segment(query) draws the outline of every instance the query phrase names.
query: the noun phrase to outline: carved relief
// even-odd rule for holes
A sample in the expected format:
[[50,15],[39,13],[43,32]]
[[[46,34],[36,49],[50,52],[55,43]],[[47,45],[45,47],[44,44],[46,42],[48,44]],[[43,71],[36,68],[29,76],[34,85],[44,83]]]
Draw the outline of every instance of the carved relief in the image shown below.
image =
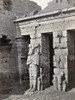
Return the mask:
[[[53,83],[56,90],[60,90],[61,91],[62,90],[62,91],[65,91],[66,90],[66,84],[68,83],[66,82],[67,79],[66,79],[66,75],[67,73],[66,74],[64,70],[65,70],[65,68],[67,68],[67,64],[65,64],[67,62],[68,49],[67,49],[67,46],[64,48],[64,45],[62,45],[62,42],[64,44],[65,40],[64,41],[61,40],[64,38],[67,40],[67,37],[63,37],[63,32],[62,31],[58,31],[58,34],[57,37],[54,37],[55,38],[53,42],[54,42],[54,44],[55,46],[54,46],[54,51],[55,51],[55,59],[54,59],[54,62],[56,62],[56,65],[54,69]],[[54,41],[57,40],[59,38],[59,41],[57,42]],[[55,44],[57,43],[57,45],[58,47],[56,48],[56,45]],[[66,41],[66,44],[67,44],[67,41]],[[59,45],[59,44],[61,44]],[[62,46],[61,46],[62,45]]]
[[10,0],[3,0],[3,5],[4,9],[10,11],[11,9],[12,1]]

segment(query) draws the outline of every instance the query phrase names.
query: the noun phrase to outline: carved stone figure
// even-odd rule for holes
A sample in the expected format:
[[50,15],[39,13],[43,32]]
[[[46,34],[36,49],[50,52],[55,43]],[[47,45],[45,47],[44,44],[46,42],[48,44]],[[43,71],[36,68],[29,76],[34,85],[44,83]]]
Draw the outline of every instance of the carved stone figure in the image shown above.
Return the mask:
[[27,62],[27,65],[29,65],[29,71],[30,85],[30,89],[28,90],[32,91],[36,91],[37,84],[37,80],[39,71],[39,57],[40,49],[40,45],[38,44],[39,45],[34,44],[36,45],[34,46],[30,44],[29,45],[29,50]]
[[38,91],[43,90],[43,78],[44,74],[42,72],[42,68],[40,68],[40,76],[38,78],[38,87],[37,85]]
[[54,74],[53,78],[53,82],[54,88],[56,90],[58,90],[58,81],[56,76]]
[[66,91],[66,81],[64,79],[63,83],[63,87],[62,85],[63,88],[63,91]]
[[62,84],[61,77],[63,76],[59,75],[58,78],[58,89],[60,92],[62,88],[61,85]]
[[61,90],[65,91],[66,89],[66,83],[65,76],[64,72],[59,72],[59,73],[53,76],[53,80],[54,88],[57,90],[61,91]]

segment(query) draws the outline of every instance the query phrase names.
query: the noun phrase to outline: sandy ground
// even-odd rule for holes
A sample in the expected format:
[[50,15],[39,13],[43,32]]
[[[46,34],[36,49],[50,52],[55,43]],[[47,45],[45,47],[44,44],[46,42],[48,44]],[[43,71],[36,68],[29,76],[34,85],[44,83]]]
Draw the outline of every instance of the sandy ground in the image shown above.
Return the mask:
[[26,91],[22,94],[17,94],[11,95],[13,94],[0,94],[0,100],[75,100],[75,89],[69,90],[71,91],[65,92],[55,91],[53,88],[53,87],[49,88],[48,88],[42,91],[33,93],[34,92],[28,92]]

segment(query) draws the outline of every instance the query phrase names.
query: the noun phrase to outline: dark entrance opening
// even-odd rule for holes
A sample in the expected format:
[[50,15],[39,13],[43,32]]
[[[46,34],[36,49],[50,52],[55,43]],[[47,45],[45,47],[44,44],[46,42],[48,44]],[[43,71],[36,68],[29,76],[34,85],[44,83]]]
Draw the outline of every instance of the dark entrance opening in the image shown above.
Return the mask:
[[49,45],[50,57],[50,85],[53,85],[52,81],[53,79],[53,56],[54,52],[53,47],[53,35],[51,33],[49,36]]
[[42,36],[42,54],[41,61],[43,69],[44,77],[44,83],[45,87],[48,87],[54,84],[52,84],[53,77],[53,73],[54,75],[53,70],[53,53],[54,55],[53,48],[53,37],[52,33],[43,33]]
[[68,43],[68,89],[71,89],[75,87],[75,80],[74,82],[75,78],[75,30],[69,30],[67,31]]
[[[21,57],[22,71],[22,82],[24,83],[25,89],[26,91],[29,87],[29,75],[28,68],[29,68],[26,64],[28,55],[29,47],[28,46],[30,43],[30,35],[26,35],[22,37],[22,43],[21,41],[22,45],[22,47],[21,51],[22,49],[21,53],[22,51]],[[26,84],[26,85],[25,86],[25,84]]]

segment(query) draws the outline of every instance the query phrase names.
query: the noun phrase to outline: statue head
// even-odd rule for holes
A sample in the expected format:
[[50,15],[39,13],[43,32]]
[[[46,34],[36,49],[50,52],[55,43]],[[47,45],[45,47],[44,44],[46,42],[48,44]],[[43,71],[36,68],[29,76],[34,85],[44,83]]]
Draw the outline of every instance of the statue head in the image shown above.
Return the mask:
[[38,54],[40,53],[40,44],[36,44],[34,50],[35,53]]
[[27,54],[31,55],[33,51],[32,45],[30,43],[28,47],[29,47],[29,53]]

